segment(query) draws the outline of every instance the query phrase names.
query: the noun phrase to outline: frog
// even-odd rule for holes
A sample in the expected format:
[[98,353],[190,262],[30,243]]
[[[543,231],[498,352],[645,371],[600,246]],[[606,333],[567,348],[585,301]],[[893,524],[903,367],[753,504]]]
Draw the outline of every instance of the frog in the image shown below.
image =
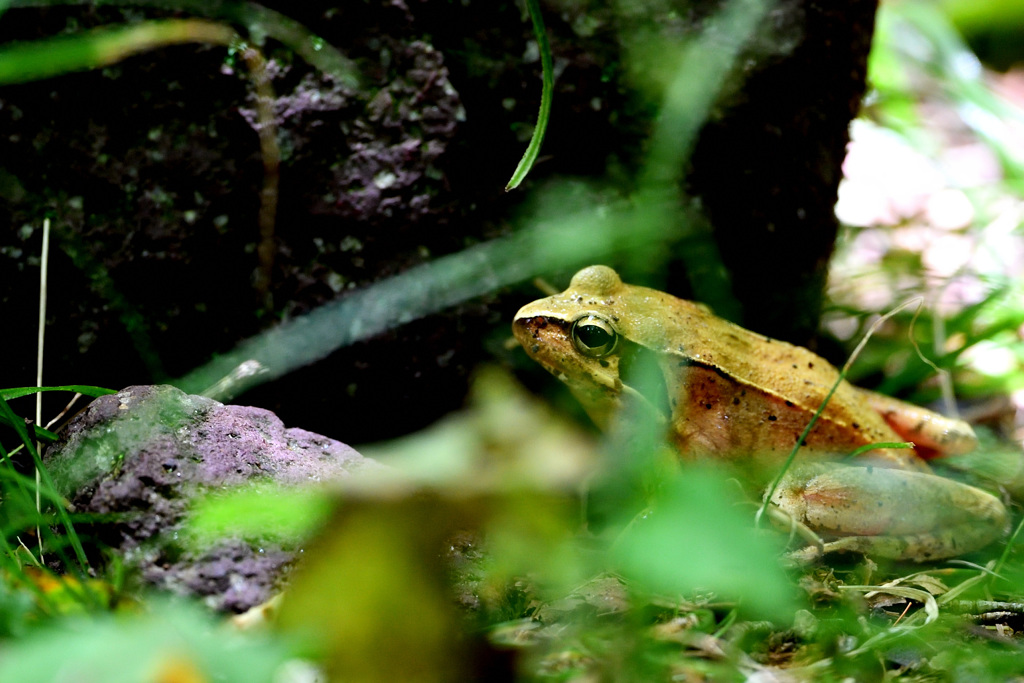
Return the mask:
[[[653,289],[624,283],[613,268],[597,264],[578,271],[565,291],[525,304],[513,318],[513,333],[528,355],[566,384],[597,427],[611,432],[641,418],[657,426],[683,461],[741,464],[752,460],[778,466],[796,449],[796,466],[765,494],[775,515],[811,531],[816,540],[803,552],[807,561],[840,550],[895,560],[925,561],[953,557],[986,547],[1006,533],[1009,513],[998,497],[984,490],[936,474],[928,460],[975,450],[978,440],[968,423],[851,384],[828,361],[808,349],[753,332],[714,315],[708,307]],[[824,403],[814,427],[803,437],[804,430]],[[871,446],[909,442],[913,448]]]

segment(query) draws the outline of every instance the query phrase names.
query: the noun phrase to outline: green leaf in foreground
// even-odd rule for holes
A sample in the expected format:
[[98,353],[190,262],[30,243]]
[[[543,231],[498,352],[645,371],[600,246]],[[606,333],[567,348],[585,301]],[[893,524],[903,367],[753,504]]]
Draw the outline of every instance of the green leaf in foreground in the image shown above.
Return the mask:
[[283,634],[296,637],[324,666],[329,680],[375,682],[412,680],[425,683],[467,679],[466,640],[458,636],[462,622],[449,593],[441,549],[457,520],[474,517],[472,507],[431,495],[399,497],[390,502],[383,499],[349,500],[337,510],[319,541],[310,547],[293,579],[278,622]]
[[288,488],[269,484],[263,484],[250,487],[242,487],[229,492],[209,495],[199,500],[193,507],[189,529],[200,544],[229,535],[250,539],[286,541],[308,537],[322,524],[329,514],[333,504],[326,493],[309,487]]
[[119,682],[146,681],[193,681],[252,682],[284,680],[281,676],[288,654],[280,642],[231,632],[216,619],[198,607],[169,601],[151,601],[145,613],[130,615],[110,615],[65,621],[58,627],[37,630],[18,642],[6,644],[0,656],[0,680],[24,683],[42,683],[61,680]]
[[712,472],[688,470],[665,484],[649,511],[634,520],[622,536],[614,551],[614,561],[624,575],[651,592],[673,595],[712,591],[721,599],[738,601],[742,610],[760,617],[788,621],[796,608],[794,589],[778,564],[780,549],[765,535],[753,528],[753,506],[743,504],[738,488]]
[[0,84],[21,83],[99,67],[115,63],[132,54],[168,45],[195,42],[228,45],[237,40],[238,36],[230,26],[201,19],[169,19],[148,21],[136,25],[101,28],[79,34],[29,42],[9,44],[0,49]]

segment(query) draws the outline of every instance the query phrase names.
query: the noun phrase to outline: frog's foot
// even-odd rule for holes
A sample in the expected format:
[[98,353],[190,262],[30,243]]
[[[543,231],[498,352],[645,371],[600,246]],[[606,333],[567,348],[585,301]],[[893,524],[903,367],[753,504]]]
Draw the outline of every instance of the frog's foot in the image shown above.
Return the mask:
[[797,536],[808,544],[806,549],[813,548],[816,552],[815,559],[824,553],[824,542],[821,537],[805,524],[783,509],[774,504],[768,506],[766,510],[769,519],[775,527],[789,533],[789,543],[792,543]]
[[1009,513],[997,498],[979,489],[935,475],[889,469],[819,463],[799,467],[785,477],[772,498],[772,503],[795,521],[832,540],[811,546],[794,559],[810,561],[830,552],[849,551],[882,558],[926,561],[951,557],[978,550],[1006,533]]
[[767,515],[772,524],[781,531],[788,532],[789,536],[787,547],[798,537],[806,543],[804,547],[784,553],[783,564],[789,567],[802,567],[818,561],[826,552],[825,543],[818,534],[784,510],[773,504],[768,506],[766,510]]

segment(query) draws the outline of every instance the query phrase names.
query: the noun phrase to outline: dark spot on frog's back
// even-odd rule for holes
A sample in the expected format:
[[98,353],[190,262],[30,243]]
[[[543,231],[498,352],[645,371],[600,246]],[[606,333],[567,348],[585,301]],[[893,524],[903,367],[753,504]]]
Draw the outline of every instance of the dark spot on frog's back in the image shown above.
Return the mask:
[[791,401],[787,400],[786,399],[785,404],[788,407],[793,407],[794,405],[795,404]]
[[776,421],[777,421],[777,416],[773,415],[769,415],[768,418],[768,420],[773,422]]
[[532,354],[536,354],[540,351],[540,347],[541,348],[539,344],[534,344],[532,345],[531,346],[531,352]]

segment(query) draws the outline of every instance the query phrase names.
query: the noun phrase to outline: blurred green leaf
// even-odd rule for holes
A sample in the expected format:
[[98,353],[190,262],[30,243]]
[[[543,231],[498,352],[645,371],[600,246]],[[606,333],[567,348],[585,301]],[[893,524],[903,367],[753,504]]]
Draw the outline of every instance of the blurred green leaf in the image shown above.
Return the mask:
[[283,487],[267,483],[241,487],[229,491],[206,494],[192,505],[187,528],[189,533],[200,546],[227,536],[262,541],[292,542],[309,537],[330,516],[331,500],[325,491],[311,486],[301,487]]
[[458,680],[465,678],[465,643],[459,636],[459,620],[446,582],[440,552],[447,535],[453,533],[457,521],[475,517],[471,511],[435,496],[419,495],[391,501],[378,499],[360,503],[347,500],[338,510],[320,543],[309,549],[284,602],[279,623],[285,632],[299,636],[312,653],[325,662],[331,680],[358,681],[362,683],[412,680],[424,682]]
[[666,483],[653,501],[650,509],[635,519],[619,540],[612,555],[623,574],[651,592],[673,595],[712,591],[722,599],[737,600],[747,614],[784,621],[797,607],[794,589],[779,565],[780,547],[753,529],[754,506],[745,505],[735,485],[714,472],[689,469]]
[[[137,26],[98,29],[92,36],[88,33],[45,40],[10,47],[16,59],[0,67],[0,74],[8,74],[13,80],[6,82],[19,82],[94,67],[104,60],[115,61],[132,52],[175,42],[208,42],[227,44],[237,37],[231,27],[200,19],[149,20]],[[278,40],[312,65],[333,76],[349,87],[358,87],[361,76],[357,66],[339,50],[286,15],[251,2],[234,2],[212,3],[205,0],[175,0],[170,7],[175,10],[246,26],[251,41],[260,45],[268,37]],[[166,11],[168,4],[159,0],[135,0],[128,5],[155,7]],[[31,1],[0,0],[0,15],[7,6],[23,7],[40,4]],[[55,52],[51,55],[45,54],[47,45]],[[23,76],[17,72],[24,67]]]
[[469,409],[453,415],[416,434],[360,449],[364,455],[395,468],[395,473],[410,485],[431,487],[457,495],[527,491],[574,491],[598,466],[594,442],[579,429],[526,391],[503,370],[486,366],[478,370],[471,387]]
[[132,54],[172,44],[191,42],[204,42],[227,45],[239,38],[229,26],[199,19],[170,19],[146,21],[135,25],[101,28],[77,34],[6,45],[0,48],[0,84],[18,83],[46,78],[66,73],[91,69],[117,62]]
[[200,607],[178,602],[151,600],[145,613],[95,616],[89,619],[73,618],[33,632],[17,643],[7,643],[0,651],[0,680],[24,683],[51,683],[55,681],[102,681],[106,683],[136,683],[140,681],[211,681],[249,683],[278,681],[289,655],[281,641],[262,636],[242,635],[231,631]]
[[985,28],[998,27],[1010,27],[1018,29],[1024,25],[1024,0],[940,0],[936,5],[943,14],[963,32],[976,32]]
[[0,579],[0,638],[6,639],[24,636],[29,630],[30,621],[38,616],[35,612],[35,605],[33,599],[33,593],[28,590],[18,590],[6,576]]

